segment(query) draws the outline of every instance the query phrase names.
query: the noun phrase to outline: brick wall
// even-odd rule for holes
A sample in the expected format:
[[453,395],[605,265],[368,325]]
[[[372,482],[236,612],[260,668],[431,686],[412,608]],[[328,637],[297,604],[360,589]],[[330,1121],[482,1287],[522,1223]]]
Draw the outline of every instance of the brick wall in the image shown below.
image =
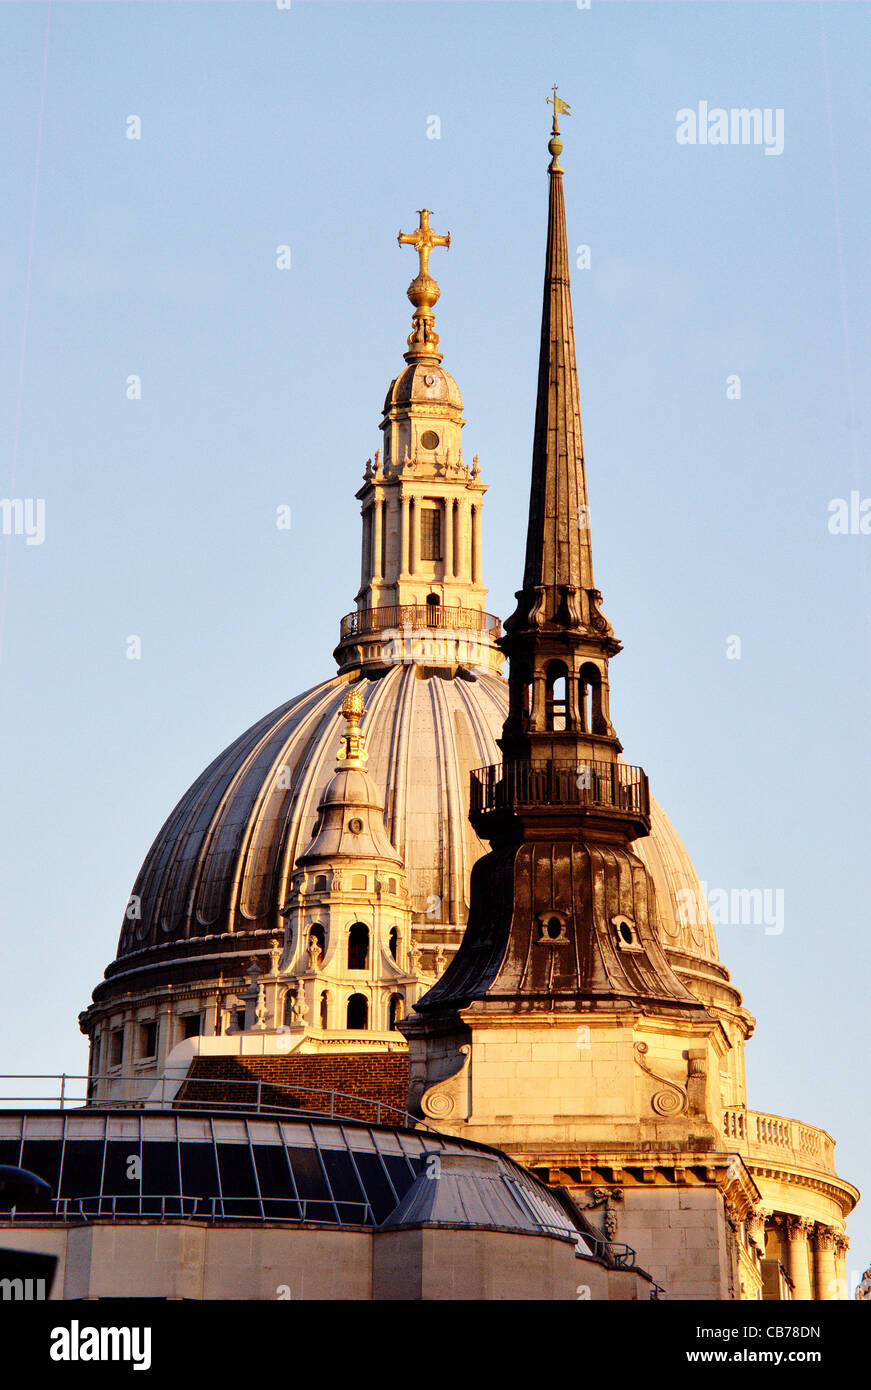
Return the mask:
[[[399,1111],[405,1110],[408,1081],[408,1058],[406,1053],[381,1054],[353,1053],[279,1057],[225,1058],[196,1058],[189,1074],[177,1096],[174,1106],[186,1109],[193,1104],[204,1107],[251,1109],[256,1105],[259,1080],[261,1107],[292,1107],[324,1113],[330,1112],[330,1096],[321,1092],[343,1092],[335,1100],[335,1113],[376,1124],[378,1103]],[[379,1123],[397,1127],[407,1123],[403,1116],[384,1109]]]

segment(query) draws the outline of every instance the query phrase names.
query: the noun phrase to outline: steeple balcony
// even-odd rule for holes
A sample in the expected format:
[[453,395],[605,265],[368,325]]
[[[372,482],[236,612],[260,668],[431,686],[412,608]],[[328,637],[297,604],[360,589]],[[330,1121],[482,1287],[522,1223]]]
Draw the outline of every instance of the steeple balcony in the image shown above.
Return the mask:
[[494,615],[474,608],[429,601],[425,603],[391,604],[357,610],[344,616],[340,624],[340,638],[334,654],[341,672],[358,666],[375,667],[415,664],[436,668],[499,671],[503,659],[496,643],[501,634],[501,621]]
[[470,817],[477,834],[489,840],[511,833],[518,811],[528,820],[538,811],[544,812],[544,824],[553,824],[554,813],[564,808],[568,813],[567,826],[588,829],[590,818],[622,821],[635,837],[647,835],[650,829],[650,801],[648,779],[643,769],[620,762],[541,759],[513,759],[472,771],[470,781]]

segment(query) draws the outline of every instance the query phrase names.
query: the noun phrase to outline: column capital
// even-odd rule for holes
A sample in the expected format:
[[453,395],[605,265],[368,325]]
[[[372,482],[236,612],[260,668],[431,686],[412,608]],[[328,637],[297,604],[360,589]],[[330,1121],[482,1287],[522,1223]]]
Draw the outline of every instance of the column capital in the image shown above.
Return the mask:
[[817,1225],[814,1230],[813,1241],[815,1248],[820,1251],[829,1251],[834,1249],[836,1234],[835,1229],[829,1226]]
[[806,1241],[814,1223],[805,1218],[791,1215],[783,1217],[783,1227],[790,1241]]

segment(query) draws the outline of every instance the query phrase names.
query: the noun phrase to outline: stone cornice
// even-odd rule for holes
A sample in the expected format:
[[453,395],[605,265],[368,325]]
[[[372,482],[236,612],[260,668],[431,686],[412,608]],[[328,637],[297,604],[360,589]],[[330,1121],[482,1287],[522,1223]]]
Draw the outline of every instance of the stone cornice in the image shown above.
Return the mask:
[[754,1179],[761,1179],[805,1187],[822,1193],[839,1206],[845,1217],[853,1210],[858,1202],[860,1194],[857,1188],[842,1179],[810,1169],[758,1160],[749,1155],[745,1161]]

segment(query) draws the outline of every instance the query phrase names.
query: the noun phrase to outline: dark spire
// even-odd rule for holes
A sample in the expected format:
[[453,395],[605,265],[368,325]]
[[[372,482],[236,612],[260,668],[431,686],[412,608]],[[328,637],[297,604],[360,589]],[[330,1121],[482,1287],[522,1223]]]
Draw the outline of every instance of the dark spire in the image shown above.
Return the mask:
[[554,111],[554,134],[548,146],[551,153],[548,227],[528,530],[522,594],[531,607],[544,588],[544,620],[553,619],[560,610],[567,587],[579,591],[594,588],[579,395],[576,363],[562,171],[557,157],[562,150]]
[[601,597],[594,583],[570,285],[570,271],[557,116],[569,109],[554,93],[555,110],[550,148],[548,226],[528,528],[523,583],[500,645],[510,661],[511,704],[501,743],[506,758],[612,759],[620,747],[608,714],[608,658],[621,649],[600,607]]
[[620,646],[600,611],[593,579],[569,279],[569,269],[557,115],[568,111],[554,91],[554,126],[551,143],[549,219],[529,523],[523,590],[499,645],[509,658],[509,713],[500,739],[504,762],[472,773],[470,818],[478,834],[493,846],[473,869],[469,921],[461,946],[441,980],[414,1006],[419,1015],[478,1004],[521,1011],[652,1006],[667,1012],[700,1011],[703,1007],[673,972],[660,945],[654,884],[630,844],[650,831],[648,784],[644,771],[619,760],[621,746],[610,721],[608,661]]

